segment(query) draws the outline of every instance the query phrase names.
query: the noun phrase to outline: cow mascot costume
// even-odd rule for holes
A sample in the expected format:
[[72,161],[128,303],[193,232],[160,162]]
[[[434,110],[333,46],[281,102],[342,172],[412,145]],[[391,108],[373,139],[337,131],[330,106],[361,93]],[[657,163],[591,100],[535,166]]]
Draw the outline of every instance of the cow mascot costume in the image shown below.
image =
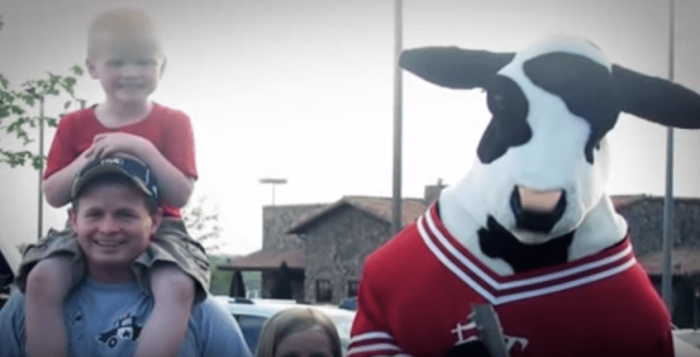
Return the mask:
[[647,76],[609,62],[597,46],[581,38],[564,36],[550,39],[519,53],[497,53],[448,47],[430,47],[406,50],[399,59],[402,68],[432,83],[452,89],[484,89],[487,93],[487,105],[493,116],[478,145],[476,162],[464,179],[445,189],[427,212],[370,255],[364,265],[358,296],[358,307],[348,357],[409,355],[414,357],[485,356],[490,354],[472,318],[473,306],[484,304],[492,306],[500,323],[506,356],[582,357],[601,356],[669,357],[674,356],[669,314],[647,274],[634,257],[626,222],[614,209],[610,198],[604,191],[609,171],[609,149],[604,136],[613,128],[621,111],[667,126],[681,128],[700,128],[700,95],[664,79]]

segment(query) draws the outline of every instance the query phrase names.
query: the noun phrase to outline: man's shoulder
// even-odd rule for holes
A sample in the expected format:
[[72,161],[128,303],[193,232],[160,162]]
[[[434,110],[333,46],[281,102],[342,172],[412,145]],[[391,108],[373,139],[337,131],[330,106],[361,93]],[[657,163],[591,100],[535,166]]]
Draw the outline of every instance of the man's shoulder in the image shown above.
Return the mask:
[[214,356],[227,355],[241,357],[246,357],[251,355],[237,322],[233,317],[221,304],[210,297],[194,306],[192,315],[193,327],[193,332],[198,335],[199,342],[201,340],[200,353],[204,356]]
[[8,309],[9,310],[21,309],[22,311],[24,308],[24,295],[18,290],[14,289],[11,293],[7,302],[3,305],[2,310]]
[[222,317],[227,319],[232,316],[227,312],[221,304],[217,302],[211,297],[207,297],[202,301],[196,304],[193,311],[193,316],[198,317],[203,317],[210,318],[213,316],[218,317]]
[[195,308],[200,309],[208,310],[215,309],[219,309],[221,308],[221,304],[220,304],[214,300],[211,296],[208,296],[200,302],[196,304]]
[[210,330],[212,327],[216,329],[235,329],[236,323],[232,315],[219,303],[210,297],[208,297],[200,302],[196,303],[192,311],[192,315],[193,321],[198,328],[199,329],[203,329]]
[[0,310],[0,342],[0,356],[19,356],[24,349],[25,332],[24,319],[24,296],[18,291],[14,291],[10,298]]
[[9,299],[3,306],[0,310],[0,326],[5,326],[2,324],[8,323],[12,323],[13,325],[19,323],[23,323],[24,317],[25,306],[25,302],[24,295],[17,290],[14,290]]

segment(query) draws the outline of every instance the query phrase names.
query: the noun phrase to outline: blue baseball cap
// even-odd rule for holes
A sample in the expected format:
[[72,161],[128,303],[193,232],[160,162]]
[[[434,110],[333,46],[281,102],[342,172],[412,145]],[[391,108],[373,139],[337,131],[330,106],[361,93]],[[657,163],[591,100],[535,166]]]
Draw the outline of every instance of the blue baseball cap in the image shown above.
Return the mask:
[[77,174],[72,183],[70,194],[72,200],[76,199],[82,188],[89,182],[95,178],[107,174],[115,174],[122,175],[132,180],[137,188],[141,190],[148,198],[158,203],[160,199],[159,190],[156,178],[152,173],[151,169],[139,161],[131,159],[114,157],[96,160],[88,164]]

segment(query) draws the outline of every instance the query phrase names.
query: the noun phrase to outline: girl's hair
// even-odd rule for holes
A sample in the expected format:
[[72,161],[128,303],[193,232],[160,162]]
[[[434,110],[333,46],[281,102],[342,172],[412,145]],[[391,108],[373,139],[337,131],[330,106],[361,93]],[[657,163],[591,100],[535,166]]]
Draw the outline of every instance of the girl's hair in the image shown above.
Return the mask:
[[338,333],[334,324],[330,318],[321,312],[308,308],[293,308],[280,311],[271,317],[265,324],[261,333],[257,348],[256,357],[273,357],[276,351],[277,346],[283,339],[292,334],[305,331],[317,327],[324,331],[329,340],[333,357],[342,357],[341,345]]

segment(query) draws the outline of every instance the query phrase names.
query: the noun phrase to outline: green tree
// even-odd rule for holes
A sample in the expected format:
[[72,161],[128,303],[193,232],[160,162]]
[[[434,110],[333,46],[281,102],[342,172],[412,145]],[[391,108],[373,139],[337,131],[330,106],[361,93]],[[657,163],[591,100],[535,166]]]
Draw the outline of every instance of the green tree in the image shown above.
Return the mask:
[[[26,80],[18,89],[11,86],[9,80],[0,72],[0,129],[6,132],[10,137],[15,136],[25,146],[35,141],[36,135],[42,136],[43,126],[56,127],[59,118],[52,116],[46,116],[44,112],[44,106],[47,99],[62,101],[64,112],[74,109],[79,106],[84,107],[85,101],[76,97],[74,92],[74,88],[77,82],[77,78],[83,75],[84,71],[81,66],[75,65],[69,69],[69,75],[62,75],[49,73],[43,78]],[[6,147],[0,147],[0,163],[7,163],[11,167],[22,166],[29,162],[37,170],[42,170],[46,158],[43,152],[25,149],[13,150]],[[39,110],[34,109],[38,104]]]
[[182,209],[183,220],[188,231],[191,237],[203,245],[209,255],[216,253],[222,248],[223,244],[221,240],[221,235],[222,229],[219,225],[219,211],[218,206],[210,206],[206,204],[207,198],[205,195],[196,200],[192,200]]
[[210,293],[214,295],[229,295],[230,287],[233,275],[233,271],[227,271],[219,270],[218,266],[228,262],[229,257],[225,255],[210,255],[209,257],[211,273],[210,288]]

